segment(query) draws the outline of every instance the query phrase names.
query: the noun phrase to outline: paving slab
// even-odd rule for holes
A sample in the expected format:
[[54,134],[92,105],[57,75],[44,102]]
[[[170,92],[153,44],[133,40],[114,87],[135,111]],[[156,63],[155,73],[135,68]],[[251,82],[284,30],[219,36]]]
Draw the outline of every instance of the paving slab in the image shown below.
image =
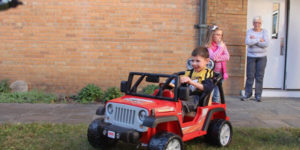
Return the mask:
[[90,123],[94,116],[96,109],[102,104],[22,104],[4,103],[0,103],[0,123],[29,123],[33,122],[54,123]]
[[[264,98],[262,102],[257,102],[253,100],[244,101],[240,101],[239,97],[235,96],[226,96],[227,109],[227,113],[233,126],[238,127],[255,127],[268,128],[289,127],[300,128],[300,99],[294,98]],[[0,123],[29,123],[33,122],[50,123],[60,123],[77,124],[82,123],[89,124],[95,117],[95,111],[102,104],[26,104],[4,103],[0,103]]]
[[231,121],[234,126],[253,127],[271,128],[286,127],[291,127],[300,128],[300,98],[271,98],[273,97],[267,98],[263,98],[262,102],[257,102],[253,100],[241,101],[239,97],[229,96],[231,97],[226,97],[227,103],[227,112],[231,119]]

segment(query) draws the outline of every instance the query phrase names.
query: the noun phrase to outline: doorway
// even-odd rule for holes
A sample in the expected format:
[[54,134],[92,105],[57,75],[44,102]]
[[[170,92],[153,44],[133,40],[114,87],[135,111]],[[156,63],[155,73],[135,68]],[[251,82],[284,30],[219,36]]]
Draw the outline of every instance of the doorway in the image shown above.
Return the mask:
[[267,51],[267,65],[265,70],[264,83],[263,88],[272,89],[285,89],[285,81],[286,47],[286,31],[287,26],[286,13],[287,13],[286,2],[285,0],[248,0],[247,26],[247,29],[253,28],[252,19],[256,16],[262,16],[262,28],[267,30],[270,38],[270,42]]

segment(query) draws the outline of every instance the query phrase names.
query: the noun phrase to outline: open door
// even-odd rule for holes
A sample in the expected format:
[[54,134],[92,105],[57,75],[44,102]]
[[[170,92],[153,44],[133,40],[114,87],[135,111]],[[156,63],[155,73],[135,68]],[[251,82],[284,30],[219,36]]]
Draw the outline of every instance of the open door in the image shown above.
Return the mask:
[[253,28],[252,20],[254,16],[262,16],[262,27],[268,31],[269,35],[270,41],[269,45],[267,49],[267,64],[265,72],[263,88],[278,89],[284,89],[285,64],[285,51],[286,45],[285,47],[286,33],[286,4],[285,0],[248,0],[248,6],[247,25],[247,29]]

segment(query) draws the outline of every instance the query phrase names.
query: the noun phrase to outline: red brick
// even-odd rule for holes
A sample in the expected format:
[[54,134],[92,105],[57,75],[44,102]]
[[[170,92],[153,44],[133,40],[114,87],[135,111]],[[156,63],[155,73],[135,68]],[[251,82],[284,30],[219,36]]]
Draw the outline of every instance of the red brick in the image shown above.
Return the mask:
[[[1,53],[0,60],[0,79],[8,78],[12,81],[22,79],[30,83],[31,87],[53,92],[68,94],[75,93],[88,83],[93,83],[104,89],[114,86],[119,87],[120,80],[126,80],[129,71],[142,71],[162,73],[170,73],[185,70],[185,62],[196,45],[198,38],[198,31],[193,28],[194,24],[198,24],[199,0],[147,0],[143,1],[137,0],[97,0],[81,1],[67,0],[63,1],[55,0],[27,0],[23,5],[0,13],[0,37],[1,43],[0,47]],[[224,29],[226,43],[232,56],[228,64],[229,74],[233,74],[235,80],[229,79],[226,84],[236,88],[225,87],[226,93],[236,93],[237,89],[242,88],[245,54],[244,40],[246,25],[247,0],[208,0],[208,10],[207,19],[208,23],[216,23]]]

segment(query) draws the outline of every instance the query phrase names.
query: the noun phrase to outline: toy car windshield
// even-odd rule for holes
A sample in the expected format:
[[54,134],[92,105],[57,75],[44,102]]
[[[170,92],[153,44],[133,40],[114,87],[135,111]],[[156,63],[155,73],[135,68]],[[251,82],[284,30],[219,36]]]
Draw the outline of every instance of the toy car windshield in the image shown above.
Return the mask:
[[178,75],[173,74],[173,75],[162,74],[146,73],[135,72],[131,72],[128,77],[128,81],[122,81],[121,86],[121,91],[124,92],[129,95],[139,96],[143,97],[154,98],[172,101],[177,101],[177,95],[178,95],[177,91],[179,83],[179,79]]

